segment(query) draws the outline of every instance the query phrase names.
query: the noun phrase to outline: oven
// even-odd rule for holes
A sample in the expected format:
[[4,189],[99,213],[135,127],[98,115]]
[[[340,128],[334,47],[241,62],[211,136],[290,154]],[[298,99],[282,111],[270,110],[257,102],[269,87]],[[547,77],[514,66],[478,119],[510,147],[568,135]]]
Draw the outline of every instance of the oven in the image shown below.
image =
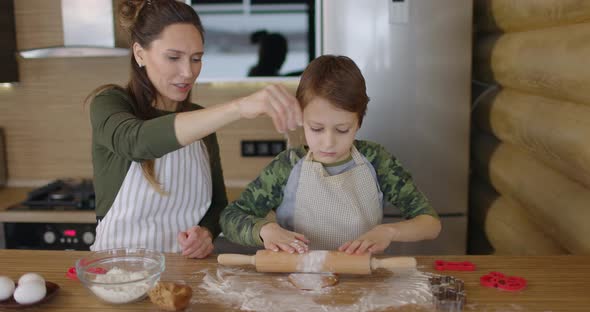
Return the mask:
[[[96,223],[87,223],[94,218],[95,198],[93,185],[91,180],[57,180],[29,192],[26,199],[22,202],[7,209],[7,211],[17,213],[21,212],[28,216],[20,222],[5,222],[3,226],[5,243],[5,248],[10,249],[72,250],[87,250],[94,243]],[[76,223],[66,222],[71,221],[78,222],[77,217],[69,220],[56,220],[56,216],[70,213],[71,212],[81,213],[86,216],[84,222]],[[54,217],[46,219],[35,217],[41,215]]]
[[95,224],[51,223],[28,223],[14,222],[12,223],[4,223],[4,230],[6,245],[7,249],[67,250],[88,250],[93,243],[95,238]]

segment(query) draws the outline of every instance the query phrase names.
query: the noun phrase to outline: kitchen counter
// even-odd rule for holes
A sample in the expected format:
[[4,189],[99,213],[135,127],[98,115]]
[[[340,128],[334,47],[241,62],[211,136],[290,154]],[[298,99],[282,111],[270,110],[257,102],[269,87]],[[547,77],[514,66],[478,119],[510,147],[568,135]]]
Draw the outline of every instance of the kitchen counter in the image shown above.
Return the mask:
[[[8,211],[7,208],[25,200],[29,192],[35,188],[30,187],[9,187],[0,189],[0,222],[19,222],[42,223],[85,223],[92,224],[96,223],[96,217],[94,211],[12,211]],[[232,201],[238,198],[244,188],[227,188],[228,199]]]
[[96,223],[96,217],[94,211],[38,211],[9,211],[7,208],[25,200],[29,192],[35,188],[30,187],[10,187],[8,188],[0,189],[0,222],[16,222],[39,223],[87,223],[91,224]]
[[[587,294],[588,283],[590,279],[590,256],[554,256],[532,257],[484,256],[468,256],[454,257],[417,257],[419,267],[421,271],[434,272],[431,265],[436,258],[452,261],[471,261],[477,265],[477,270],[472,272],[445,272],[465,281],[467,301],[464,311],[587,311],[590,306],[590,298]],[[46,251],[0,250],[0,274],[16,279],[25,272],[38,272],[48,280],[58,284],[62,287],[56,297],[32,310],[39,311],[159,311],[156,307],[150,303],[149,299],[127,305],[108,305],[101,302],[78,283],[65,277],[65,272],[79,258],[87,253],[79,251]],[[184,281],[192,287],[194,292],[192,304],[188,311],[240,311],[234,306],[230,305],[230,301],[212,297],[201,286],[205,284],[203,270],[212,273],[211,277],[215,278],[217,269],[224,270],[213,257],[202,260],[187,259],[175,254],[166,254],[166,269],[161,280]],[[364,310],[351,305],[362,299],[359,295],[376,287],[392,275],[388,271],[380,270],[369,276],[341,276],[339,284],[329,291],[320,291],[314,303],[319,310],[321,303],[328,310],[345,309]],[[519,292],[506,292],[479,286],[479,277],[491,271],[497,271],[526,278],[528,282],[527,288]],[[286,274],[258,274],[252,273],[239,276],[243,285],[268,285],[274,281],[286,279]],[[294,309],[309,312],[315,309],[302,303],[293,305]],[[259,294],[260,299],[273,299],[272,291]],[[292,289],[292,295],[283,299],[292,301],[299,291]],[[244,268],[242,272],[253,272],[253,268]],[[243,290],[235,288],[229,290],[235,293]],[[369,301],[379,300],[370,297]],[[286,287],[282,284],[278,287]]]

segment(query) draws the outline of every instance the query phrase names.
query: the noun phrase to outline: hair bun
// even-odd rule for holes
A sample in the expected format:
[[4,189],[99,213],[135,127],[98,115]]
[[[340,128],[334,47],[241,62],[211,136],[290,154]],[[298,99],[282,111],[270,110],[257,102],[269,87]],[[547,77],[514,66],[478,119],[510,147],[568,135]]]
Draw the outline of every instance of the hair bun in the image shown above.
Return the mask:
[[142,8],[147,4],[148,0],[124,0],[120,2],[118,13],[119,11],[119,22],[125,31],[129,32],[133,27]]

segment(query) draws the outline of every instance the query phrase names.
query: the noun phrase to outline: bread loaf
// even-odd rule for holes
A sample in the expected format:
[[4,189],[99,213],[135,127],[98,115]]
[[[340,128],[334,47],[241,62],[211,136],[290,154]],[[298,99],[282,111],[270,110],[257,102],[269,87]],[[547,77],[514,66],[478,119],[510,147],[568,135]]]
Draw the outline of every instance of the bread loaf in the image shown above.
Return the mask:
[[159,282],[148,292],[151,302],[155,304],[162,309],[169,311],[178,311],[186,308],[188,305],[192,296],[192,290],[190,286],[171,282]]

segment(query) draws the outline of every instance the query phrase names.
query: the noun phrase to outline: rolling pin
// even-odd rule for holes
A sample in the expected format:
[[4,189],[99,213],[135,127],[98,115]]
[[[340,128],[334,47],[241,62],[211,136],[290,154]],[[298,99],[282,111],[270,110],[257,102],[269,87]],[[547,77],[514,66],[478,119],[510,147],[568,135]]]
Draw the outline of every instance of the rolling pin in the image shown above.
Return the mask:
[[249,265],[255,265],[257,272],[291,272],[322,273],[327,272],[334,273],[366,275],[379,268],[390,269],[407,269],[416,267],[416,259],[412,257],[393,257],[381,259],[373,258],[370,254],[358,255],[350,255],[342,252],[334,251],[312,251],[302,254],[290,253],[282,251],[278,252],[267,250],[260,250],[254,255],[230,254],[220,254],[217,259],[219,264],[230,266]]

